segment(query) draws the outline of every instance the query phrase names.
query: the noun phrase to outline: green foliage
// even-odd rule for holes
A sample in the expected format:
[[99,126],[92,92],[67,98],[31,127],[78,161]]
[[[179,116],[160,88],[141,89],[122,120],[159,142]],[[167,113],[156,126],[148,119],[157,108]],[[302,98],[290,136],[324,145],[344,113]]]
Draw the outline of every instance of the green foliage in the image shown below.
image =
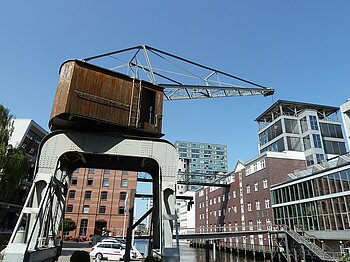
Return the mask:
[[0,193],[0,197],[7,201],[13,197],[20,182],[23,176],[26,172],[28,168],[28,161],[25,153],[23,149],[19,148],[14,148],[10,147],[8,143],[13,131],[13,116],[10,114],[8,109],[0,105]]
[[70,260],[72,262],[90,262],[90,257],[88,252],[86,251],[76,251],[71,255]]
[[6,161],[6,156],[8,145],[8,141],[13,131],[13,126],[12,122],[13,116],[9,114],[9,110],[0,104],[0,172],[4,168]]
[[[64,235],[71,231],[72,231],[76,229],[76,224],[73,220],[69,218],[65,218],[63,222],[63,229]],[[60,225],[59,230],[61,230],[61,226]]]
[[350,258],[348,254],[344,252],[343,254],[342,252],[341,258],[340,256],[339,261],[350,261]]
[[145,262],[160,262],[163,260],[161,258],[153,256],[147,256],[144,261]]

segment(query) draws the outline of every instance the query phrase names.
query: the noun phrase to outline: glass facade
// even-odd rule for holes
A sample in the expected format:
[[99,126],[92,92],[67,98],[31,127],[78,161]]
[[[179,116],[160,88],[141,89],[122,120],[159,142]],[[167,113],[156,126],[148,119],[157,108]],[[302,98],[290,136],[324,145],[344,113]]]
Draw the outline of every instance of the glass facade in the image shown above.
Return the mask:
[[280,120],[278,121],[269,127],[264,131],[259,134],[259,139],[261,147],[263,145],[264,145],[272,140],[278,136],[282,134],[282,124]]
[[300,110],[299,114],[296,110],[293,115],[286,115],[282,114],[259,132],[259,139],[260,153],[267,151],[277,152],[290,151],[305,152],[305,156],[308,166],[312,165],[316,163],[321,163],[324,159],[333,157],[328,155],[341,155],[346,153],[346,148],[340,121],[335,120],[331,120],[325,117],[320,114],[316,114],[315,110],[311,109]]
[[350,199],[350,166],[348,165],[346,169],[330,173],[326,175],[311,178],[302,182],[287,185],[271,190],[275,224],[280,225],[287,225],[291,228],[300,227],[305,231],[330,230],[339,230],[350,229],[349,223]]

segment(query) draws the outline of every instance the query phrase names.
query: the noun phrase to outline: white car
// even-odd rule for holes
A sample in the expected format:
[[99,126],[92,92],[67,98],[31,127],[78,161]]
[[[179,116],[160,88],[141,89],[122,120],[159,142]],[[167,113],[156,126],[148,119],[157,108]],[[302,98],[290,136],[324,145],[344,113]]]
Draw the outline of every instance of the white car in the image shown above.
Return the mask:
[[[121,245],[125,250],[126,248],[126,240],[124,239],[109,237],[107,238],[105,238],[101,241],[104,242],[117,243]],[[143,256],[137,248],[133,245],[132,244],[130,258],[135,259],[141,259],[145,258]]]
[[[100,242],[93,246],[90,252],[90,256],[100,260],[104,259],[111,260],[124,260],[125,252],[125,248],[119,243],[104,241],[105,242]],[[137,256],[136,252],[132,251],[131,250],[130,258],[134,259],[138,257]]]
[[100,242],[91,248],[90,255],[90,256],[100,260],[104,259],[111,260],[121,260],[123,259],[125,254],[125,250],[121,245],[117,243],[105,242]]

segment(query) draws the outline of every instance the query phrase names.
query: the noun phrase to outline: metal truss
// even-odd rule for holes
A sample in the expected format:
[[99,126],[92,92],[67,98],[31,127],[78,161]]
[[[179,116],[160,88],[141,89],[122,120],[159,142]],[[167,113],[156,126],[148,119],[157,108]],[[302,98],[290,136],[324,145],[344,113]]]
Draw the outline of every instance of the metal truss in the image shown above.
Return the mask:
[[82,59],[83,61],[124,74],[137,79],[147,81],[164,88],[164,96],[165,100],[182,100],[187,99],[210,98],[245,96],[260,95],[269,96],[274,94],[274,89],[261,85],[216,69],[205,66],[189,60],[146,45],[141,45],[133,47],[103,54]]

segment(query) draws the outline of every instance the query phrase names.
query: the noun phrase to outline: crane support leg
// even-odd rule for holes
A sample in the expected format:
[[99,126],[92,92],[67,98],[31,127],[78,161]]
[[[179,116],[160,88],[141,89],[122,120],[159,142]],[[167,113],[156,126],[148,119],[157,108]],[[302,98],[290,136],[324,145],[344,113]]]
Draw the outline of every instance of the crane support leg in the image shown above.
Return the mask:
[[71,174],[78,167],[85,167],[110,168],[134,171],[144,171],[149,173],[153,176],[154,199],[155,203],[153,210],[155,215],[153,241],[154,248],[159,249],[164,257],[164,261],[179,261],[179,247],[172,244],[173,229],[177,219],[175,211],[176,199],[175,195],[178,154],[173,145],[165,140],[139,137],[129,137],[111,133],[89,133],[73,131],[58,131],[50,134],[44,139],[41,145],[36,166],[36,175],[31,189],[4,255],[4,262],[35,261],[55,261],[60,254],[63,239],[59,237],[59,226],[63,219],[65,207],[65,199]]

